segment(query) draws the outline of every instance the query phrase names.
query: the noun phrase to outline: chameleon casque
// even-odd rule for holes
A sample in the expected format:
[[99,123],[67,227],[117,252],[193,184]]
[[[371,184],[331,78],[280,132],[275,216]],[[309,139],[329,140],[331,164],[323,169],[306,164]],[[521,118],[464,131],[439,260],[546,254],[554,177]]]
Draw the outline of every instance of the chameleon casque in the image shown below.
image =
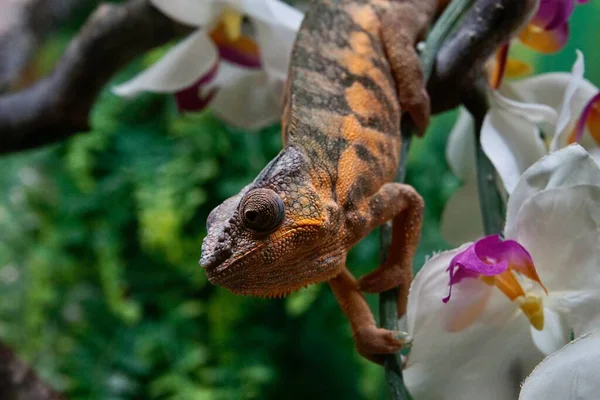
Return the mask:
[[[430,106],[415,45],[423,36],[436,10],[437,0],[318,0],[313,3],[302,24],[293,48],[288,81],[284,96],[282,132],[285,146],[252,183],[214,209],[207,219],[208,234],[203,243],[201,261],[211,283],[221,285],[238,294],[266,297],[282,296],[313,283],[328,281],[342,309],[350,321],[356,347],[360,354],[375,362],[382,362],[382,355],[399,351],[407,341],[395,332],[378,328],[362,292],[377,293],[399,286],[399,313],[404,314],[409,285],[412,278],[411,264],[419,239],[422,220],[423,200],[412,187],[393,182],[399,161],[401,144],[400,121],[403,111],[407,111],[422,134],[428,123]],[[376,227],[393,219],[392,243],[385,263],[376,270],[357,281],[346,268],[345,261],[348,250]]]

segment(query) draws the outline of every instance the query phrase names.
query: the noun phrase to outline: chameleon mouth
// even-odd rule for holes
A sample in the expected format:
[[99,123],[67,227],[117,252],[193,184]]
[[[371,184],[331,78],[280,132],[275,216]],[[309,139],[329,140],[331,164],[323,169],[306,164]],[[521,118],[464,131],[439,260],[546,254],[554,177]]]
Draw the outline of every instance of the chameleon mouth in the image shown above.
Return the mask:
[[308,224],[304,225],[300,225],[272,237],[269,242],[261,243],[241,255],[234,258],[230,259],[232,253],[230,248],[225,248],[213,250],[212,254],[208,255],[203,251],[200,263],[204,270],[205,268],[210,281],[211,275],[215,276],[220,274],[224,271],[248,258],[252,258],[255,254],[269,245],[272,245],[301,230],[308,228],[314,228],[315,224]]
[[331,279],[339,274],[343,252],[337,254],[329,254],[311,259],[308,254],[299,255],[297,263],[286,265],[284,273],[274,274],[272,270],[263,270],[266,276],[253,269],[250,274],[245,271],[244,266],[252,266],[252,258],[247,262],[229,263],[228,267],[220,272],[214,273],[207,272],[208,279],[213,284],[225,287],[236,295],[251,296],[265,298],[281,298],[308,286]]
[[[223,286],[236,294],[260,297],[283,297],[308,285],[328,280],[338,274],[345,253],[335,242],[325,243],[314,241],[299,253],[295,253],[292,260],[289,253],[294,248],[290,247],[287,253],[279,255],[275,261],[264,263],[264,258],[271,258],[270,254],[265,256],[265,248],[274,243],[262,243],[245,253],[237,257],[228,259],[219,264],[215,262],[205,265],[208,279],[212,284]],[[280,240],[290,235],[300,228],[296,228],[280,235],[277,239]]]

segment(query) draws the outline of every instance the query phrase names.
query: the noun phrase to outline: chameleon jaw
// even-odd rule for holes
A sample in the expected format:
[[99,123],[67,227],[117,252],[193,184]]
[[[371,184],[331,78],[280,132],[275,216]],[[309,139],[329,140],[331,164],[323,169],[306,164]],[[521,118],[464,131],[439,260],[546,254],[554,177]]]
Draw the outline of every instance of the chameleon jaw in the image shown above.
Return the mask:
[[320,247],[316,253],[315,249],[302,256],[295,258],[296,262],[284,262],[281,257],[274,263],[266,264],[261,260],[262,253],[257,249],[233,260],[228,260],[217,268],[206,269],[208,280],[213,284],[223,286],[235,294],[267,298],[279,298],[315,283],[326,281],[332,278],[338,274],[343,263],[344,252],[334,245]]

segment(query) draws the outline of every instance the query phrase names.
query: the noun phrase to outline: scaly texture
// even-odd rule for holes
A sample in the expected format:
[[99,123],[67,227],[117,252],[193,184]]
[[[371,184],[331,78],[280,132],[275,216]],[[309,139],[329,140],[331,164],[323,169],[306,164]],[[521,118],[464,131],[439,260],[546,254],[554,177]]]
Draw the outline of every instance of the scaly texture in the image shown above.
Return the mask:
[[[283,295],[313,283],[328,280],[342,309],[350,321],[358,351],[371,360],[382,363],[382,355],[395,352],[407,343],[404,337],[378,327],[361,291],[376,293],[400,286],[400,313],[404,312],[405,300],[411,278],[412,258],[419,240],[423,206],[422,198],[409,186],[392,182],[399,162],[401,141],[400,120],[403,111],[407,111],[423,132],[429,120],[429,100],[424,89],[423,76],[414,46],[417,40],[422,38],[435,11],[437,1],[431,0],[394,1],[384,0],[324,0],[313,3],[303,22],[294,47],[283,111],[283,134],[285,147],[251,184],[216,208],[208,218],[208,234],[203,244],[201,264],[205,267],[210,281],[226,287],[236,293],[270,297]],[[371,231],[388,220],[393,220],[392,249],[382,266],[357,282],[344,265],[348,250]],[[257,190],[261,192],[260,204],[249,206]],[[282,203],[284,210],[281,216],[276,205]]]

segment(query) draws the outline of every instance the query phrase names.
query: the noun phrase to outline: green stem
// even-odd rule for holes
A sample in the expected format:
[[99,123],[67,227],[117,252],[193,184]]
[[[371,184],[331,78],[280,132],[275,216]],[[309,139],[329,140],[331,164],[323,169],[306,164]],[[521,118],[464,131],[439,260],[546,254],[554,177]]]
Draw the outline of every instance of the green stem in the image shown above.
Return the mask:
[[[450,35],[475,0],[454,0],[446,9],[434,26],[427,38],[421,58],[425,79],[428,80],[433,70],[436,55],[445,39]],[[402,375],[402,365],[400,353],[386,356],[385,365],[386,380],[389,386],[391,399],[402,400],[410,398],[408,392],[404,386]],[[381,327],[390,330],[398,330],[397,288],[380,294],[379,308]],[[406,175],[406,168],[411,140],[411,137],[415,130],[414,124],[408,119],[403,119],[401,126],[403,138],[400,161],[398,167],[396,181],[403,182]],[[387,255],[391,239],[391,223],[389,222],[380,228],[380,264],[384,261]]]

